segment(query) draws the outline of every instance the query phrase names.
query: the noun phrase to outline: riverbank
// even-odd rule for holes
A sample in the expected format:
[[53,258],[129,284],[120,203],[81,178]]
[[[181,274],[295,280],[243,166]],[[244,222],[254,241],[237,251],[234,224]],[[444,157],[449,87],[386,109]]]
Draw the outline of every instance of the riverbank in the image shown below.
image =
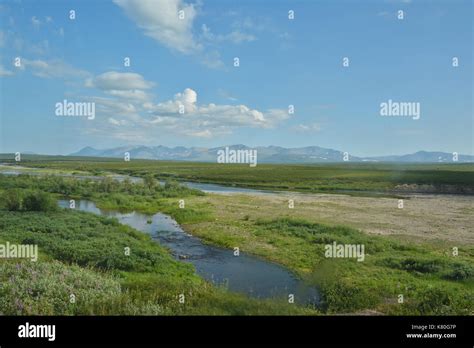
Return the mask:
[[[338,195],[277,194],[273,195],[215,195],[209,194],[203,197],[191,197],[186,200],[186,209],[212,212],[212,216],[200,221],[188,220],[172,200],[159,202],[160,208],[178,220],[188,232],[212,244],[230,248],[238,247],[243,251],[277,262],[295,271],[309,283],[319,287],[325,300],[326,313],[354,313],[361,310],[373,310],[378,313],[415,315],[432,314],[474,314],[473,300],[474,296],[473,269],[474,244],[472,232],[472,201],[469,197],[457,196],[415,196],[404,202],[404,209],[398,209],[398,199],[357,197]],[[354,245],[365,245],[366,258],[362,263],[352,259],[327,259],[324,254],[324,247],[334,241]],[[294,199],[294,209],[289,209],[288,199]],[[399,303],[399,295],[403,295],[403,303]]]

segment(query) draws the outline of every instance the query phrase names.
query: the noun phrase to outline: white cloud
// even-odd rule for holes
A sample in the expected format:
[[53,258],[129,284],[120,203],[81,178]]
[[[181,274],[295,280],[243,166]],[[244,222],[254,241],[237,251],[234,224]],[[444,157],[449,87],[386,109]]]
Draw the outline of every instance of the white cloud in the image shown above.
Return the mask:
[[189,88],[186,88],[183,93],[178,93],[175,95],[175,99],[183,103],[183,104],[192,105],[196,103],[197,101],[197,93],[193,90]]
[[98,88],[102,90],[121,90],[148,89],[153,87],[154,83],[145,80],[142,75],[135,73],[125,73],[110,71],[97,76],[93,79],[89,79],[85,82],[87,87],[94,87]]
[[212,133],[210,130],[206,129],[207,130],[199,131],[191,131],[186,134],[196,137],[199,137],[208,138],[212,137],[213,134]]
[[[195,41],[192,31],[193,23],[197,13],[196,5],[186,3],[181,0],[114,0],[114,3],[121,7],[124,11],[144,32],[148,36],[158,41],[166,46],[182,53],[192,53],[202,49],[201,45]],[[184,11],[184,18],[180,20],[179,11]]]
[[[201,136],[205,134],[226,134],[231,133],[232,129],[243,127],[266,128],[271,128],[289,118],[287,111],[282,109],[270,109],[264,112],[254,109],[252,109],[245,105],[217,105],[213,103],[207,104],[198,104],[197,99],[197,93],[188,87],[184,92],[176,94],[173,100],[170,100],[156,104],[147,103],[142,106],[150,113],[151,117],[149,122],[152,124],[159,124],[164,127],[172,128],[177,132],[190,135]],[[184,113],[180,113],[180,105],[184,105]]]
[[154,83],[144,79],[142,75],[135,73],[125,73],[110,71],[97,76],[94,78],[87,78],[84,86],[92,88],[98,88],[108,95],[117,98],[122,101],[130,103],[144,103],[149,102],[152,98],[151,94],[145,91],[153,87]]
[[318,132],[322,129],[321,128],[320,124],[316,123],[311,123],[313,124],[299,124],[291,128],[295,131],[297,132],[310,133]]
[[[225,66],[220,57],[220,53],[214,49],[209,51],[207,46],[225,42],[232,42],[237,44],[256,40],[255,36],[246,32],[248,29],[241,26],[224,35],[220,34],[213,34],[207,26],[203,25],[200,32],[195,36],[193,31],[195,20],[198,14],[201,3],[199,0],[194,3],[188,3],[183,0],[113,0],[125,13],[130,18],[143,30],[144,34],[152,38],[167,47],[175,51],[185,54],[193,54],[197,56],[199,62],[213,69],[221,69]],[[180,19],[180,11],[184,12],[184,18]]]
[[31,21],[33,25],[35,28],[39,28],[40,24],[41,26],[41,21],[37,18],[34,16],[31,19]]
[[[89,99],[97,104],[97,121],[102,123],[100,129],[106,134],[117,138],[119,135],[121,139],[138,133],[143,140],[150,139],[159,135],[170,135],[170,134],[205,138],[230,134],[237,129],[245,127],[260,128],[272,128],[289,118],[287,110],[281,109],[270,109],[263,111],[251,108],[245,105],[220,105],[212,103],[199,105],[197,92],[187,87],[184,91],[176,94],[173,99],[157,103],[149,101],[141,102],[140,98],[130,99],[125,99],[123,95],[112,95],[116,98],[93,97]],[[180,106],[184,107],[180,111]],[[180,113],[183,109],[185,113]]]

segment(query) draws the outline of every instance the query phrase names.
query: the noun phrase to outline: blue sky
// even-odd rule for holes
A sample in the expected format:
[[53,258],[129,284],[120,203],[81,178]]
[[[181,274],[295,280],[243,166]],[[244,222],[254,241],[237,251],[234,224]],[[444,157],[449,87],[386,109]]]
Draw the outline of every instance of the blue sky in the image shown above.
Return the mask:
[[[296,147],[315,145],[345,151],[357,156],[401,154],[427,150],[474,154],[473,138],[472,0],[419,1],[415,0],[359,1],[288,1],[134,0],[32,1],[2,0],[0,4],[0,152],[33,151],[37,153],[68,154],[86,146],[105,148],[124,145],[213,146],[242,143],[250,146],[273,145]],[[420,103],[421,118],[380,116],[380,104],[389,100]],[[95,103],[95,118],[56,116],[55,104],[64,101]],[[459,57],[459,67],[452,67],[452,57]],[[124,57],[131,57],[131,67],[124,66]],[[295,105],[295,114],[288,114],[288,105]],[[289,9],[295,12],[294,20],[287,19]],[[343,67],[343,57],[349,57],[349,67]],[[404,20],[397,19],[399,9],[404,11]],[[240,67],[233,66],[235,56],[240,59]],[[76,19],[69,19],[70,10],[75,10]],[[20,67],[14,65],[15,57],[20,57]],[[185,18],[178,18],[181,9]]]

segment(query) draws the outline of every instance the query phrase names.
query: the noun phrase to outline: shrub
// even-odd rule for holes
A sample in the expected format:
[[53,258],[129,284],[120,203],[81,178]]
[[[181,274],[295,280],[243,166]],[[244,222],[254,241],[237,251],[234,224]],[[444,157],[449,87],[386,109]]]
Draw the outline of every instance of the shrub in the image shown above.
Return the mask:
[[151,190],[155,188],[157,184],[157,182],[153,175],[149,174],[143,178],[145,187],[146,187]]
[[[21,262],[0,262],[0,314],[7,315],[72,315],[77,314],[78,308],[109,300],[121,294],[121,288],[119,282],[111,276],[104,273],[98,272],[73,265],[68,266],[56,261],[50,262],[34,262],[25,261]],[[75,297],[77,303],[70,303],[72,293]]]
[[331,281],[322,283],[320,288],[322,296],[321,307],[323,309],[328,313],[333,313],[342,312],[349,313],[364,309],[373,308],[379,303],[380,299],[378,295],[363,288],[340,280],[336,283]]
[[21,210],[22,194],[21,190],[15,189],[8,189],[3,195],[4,206],[7,210],[12,211],[17,211]]
[[51,195],[45,192],[35,191],[36,192],[31,192],[26,195],[23,200],[23,209],[27,211],[43,211],[41,212],[55,211],[58,209],[56,201]]
[[454,280],[459,281],[468,279],[474,277],[474,267],[468,265],[462,264],[456,264],[452,265],[451,269],[444,274],[443,274],[442,278],[450,280]]
[[447,292],[437,288],[429,288],[420,292],[419,297],[419,301],[417,305],[418,312],[424,315],[437,315],[450,313],[449,312],[451,305],[451,298]]

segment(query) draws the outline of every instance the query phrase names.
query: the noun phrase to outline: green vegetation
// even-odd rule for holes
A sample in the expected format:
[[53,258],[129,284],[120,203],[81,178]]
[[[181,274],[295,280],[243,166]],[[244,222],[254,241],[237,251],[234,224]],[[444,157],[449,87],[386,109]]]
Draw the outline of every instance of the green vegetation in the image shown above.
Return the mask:
[[[174,315],[207,314],[232,315],[285,314],[316,314],[314,310],[293,306],[277,300],[258,301],[212,286],[197,276],[191,265],[174,260],[167,251],[148,236],[120,223],[116,220],[87,213],[66,209],[55,211],[9,211],[4,209],[0,211],[0,243],[37,244],[41,254],[37,263],[28,261],[0,260],[0,313],[7,315],[43,314],[68,315],[88,314],[105,315],[127,314],[136,315]],[[122,203],[129,202],[131,206],[139,206],[145,210],[149,209],[154,201],[179,194],[202,194],[194,190],[190,190],[171,183],[164,188],[156,185],[148,195],[152,197],[150,201],[143,201],[144,194],[139,194],[151,189],[140,184],[129,187],[127,183],[111,182],[107,179],[101,182],[83,181],[70,178],[47,177],[41,178],[21,175],[17,177],[0,177],[0,204],[3,208],[11,206],[7,198],[11,198],[15,191],[20,197],[34,187],[49,191],[44,195],[80,194],[87,195],[107,203],[119,204],[114,199],[106,200],[113,194],[126,198]],[[185,305],[178,302],[178,296],[183,293],[186,297]],[[71,294],[75,296],[75,303],[70,301]],[[130,248],[130,255],[125,255],[126,248]]]
[[[201,192],[181,186],[175,180],[206,181],[262,188],[305,191],[372,190],[390,191],[397,185],[432,185],[436,187],[451,186],[460,192],[467,192],[474,187],[473,165],[385,165],[359,164],[355,165],[295,166],[260,165],[256,167],[145,161],[133,161],[124,165],[123,161],[101,159],[87,162],[55,159],[48,163],[31,161],[27,165],[46,168],[87,172],[99,175],[112,172],[143,177],[143,184],[133,184],[127,180],[120,183],[109,178],[98,180],[81,180],[51,176],[35,177],[24,175],[9,177],[0,177],[0,239],[39,244],[46,261],[61,260],[63,267],[78,267],[92,277],[105,277],[121,286],[116,295],[91,294],[92,300],[60,313],[131,314],[315,314],[313,310],[271,301],[252,300],[209,285],[196,276],[188,266],[172,260],[167,252],[143,235],[112,220],[72,211],[34,212],[24,208],[24,197],[30,192],[46,192],[50,195],[92,199],[101,208],[138,211],[148,213],[163,212],[169,214],[193,234],[212,244],[232,248],[238,245],[242,251],[261,256],[290,268],[308,283],[319,288],[323,296],[322,311],[327,314],[338,313],[355,313],[366,310],[395,315],[474,315],[474,248],[472,244],[459,244],[417,238],[416,243],[398,237],[369,235],[360,229],[324,222],[314,214],[313,203],[301,201],[299,210],[290,214],[287,209],[283,212],[274,198],[264,197],[205,195]],[[354,259],[329,259],[324,257],[324,246],[333,242],[348,244],[364,244],[365,260],[361,263]],[[184,306],[177,303],[177,294],[184,292],[192,294]],[[131,245],[136,254],[128,259],[122,257],[124,245]],[[468,219],[469,210],[457,210],[453,218]],[[187,209],[180,209],[177,202],[185,198]],[[461,250],[458,256],[451,255],[454,246]],[[165,185],[156,184],[158,178],[169,180]],[[403,295],[403,303],[398,303],[399,295]],[[15,296],[9,289],[5,296]],[[116,289],[112,286],[103,291]]]
[[[440,246],[426,242],[415,244],[398,240],[392,237],[370,235],[350,227],[325,225],[287,216],[277,218],[268,210],[266,218],[253,218],[243,212],[250,212],[236,204],[232,208],[235,215],[230,216],[226,212],[217,214],[217,222],[211,222],[185,225],[192,233],[206,240],[210,243],[228,247],[239,245],[242,251],[260,255],[296,271],[304,280],[320,289],[323,301],[321,309],[326,313],[352,313],[368,309],[387,314],[403,315],[470,315],[474,314],[474,247],[463,245],[461,255],[452,256],[452,247],[448,245]],[[365,260],[359,263],[356,259],[325,258],[325,245],[333,243],[342,244],[365,245]],[[403,304],[398,304],[398,297],[401,293],[404,298]],[[235,219],[237,213],[242,216],[241,220]]]
[[[279,218],[266,221],[256,221],[256,232],[264,242],[269,239],[274,247],[283,250],[294,243],[298,248],[288,247],[293,251],[298,250],[298,255],[291,257],[284,255],[293,264],[293,268],[309,270],[303,273],[312,284],[320,284],[324,299],[323,308],[329,313],[350,312],[370,308],[389,314],[405,314],[409,315],[424,314],[472,314],[474,309],[474,267],[472,263],[472,257],[443,255],[428,245],[415,246],[376,236],[370,236],[351,228],[325,225],[287,218]],[[335,241],[338,244],[348,244],[365,245],[365,261],[359,262],[355,259],[325,259],[324,254],[324,246]],[[435,292],[440,295],[434,303],[429,302],[426,297]],[[399,293],[404,294],[404,303],[401,305],[396,302]],[[443,301],[443,305],[438,307],[438,301]],[[474,254],[474,247],[469,251]]]
[[56,211],[58,207],[57,208],[57,203],[53,196],[45,192],[39,191],[29,191],[14,189],[8,189],[3,195],[5,208],[10,211],[41,211],[45,212],[50,211]]
[[71,315],[83,312],[82,308],[87,308],[96,304],[107,302],[109,298],[117,298],[121,293],[120,283],[110,275],[74,265],[66,265],[58,261],[44,262],[36,262],[22,261],[18,262],[2,261],[0,265],[0,314],[5,315]]
[[[250,168],[246,165],[225,165],[213,163],[200,163],[142,160],[134,160],[125,164],[121,159],[88,158],[52,156],[40,156],[24,155],[22,165],[40,168],[44,170],[78,171],[92,173],[98,175],[112,172],[143,177],[152,175],[160,180],[173,179],[184,181],[204,182],[272,190],[288,190],[306,192],[329,192],[346,191],[365,192],[370,191],[395,192],[406,189],[434,192],[457,193],[474,193],[474,164],[400,164],[378,163],[357,163],[298,165],[259,164],[254,168]],[[2,155],[6,162],[12,162],[12,156]],[[404,188],[399,185],[412,185]]]

